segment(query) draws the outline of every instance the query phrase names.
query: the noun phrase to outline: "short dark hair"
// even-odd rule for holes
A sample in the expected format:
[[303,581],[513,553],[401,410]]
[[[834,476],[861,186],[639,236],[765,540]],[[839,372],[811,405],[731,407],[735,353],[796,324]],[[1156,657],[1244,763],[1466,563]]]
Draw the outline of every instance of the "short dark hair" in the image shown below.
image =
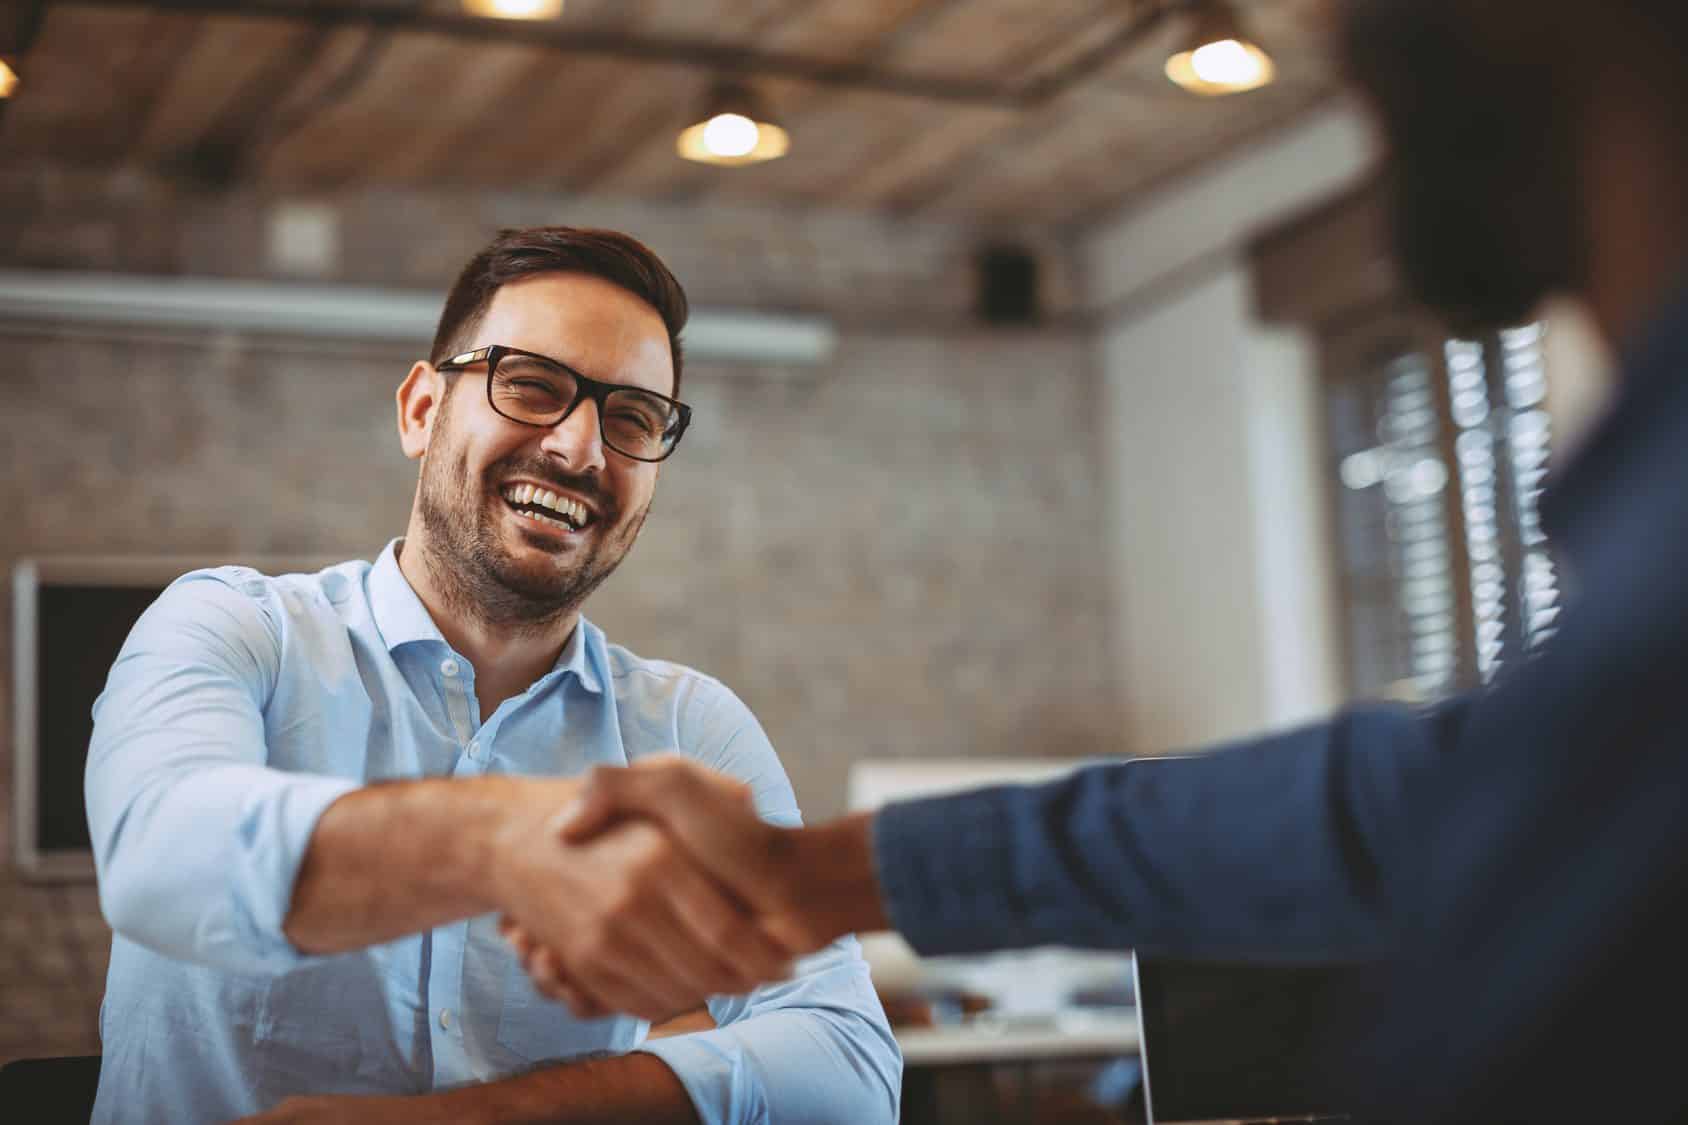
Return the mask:
[[494,240],[469,261],[447,295],[429,357],[435,365],[464,349],[480,324],[496,292],[506,284],[530,276],[551,273],[576,273],[602,278],[642,299],[660,315],[668,332],[674,378],[672,394],[678,397],[683,360],[680,336],[689,316],[688,300],[679,281],[653,251],[633,237],[616,231],[560,226],[501,229]]

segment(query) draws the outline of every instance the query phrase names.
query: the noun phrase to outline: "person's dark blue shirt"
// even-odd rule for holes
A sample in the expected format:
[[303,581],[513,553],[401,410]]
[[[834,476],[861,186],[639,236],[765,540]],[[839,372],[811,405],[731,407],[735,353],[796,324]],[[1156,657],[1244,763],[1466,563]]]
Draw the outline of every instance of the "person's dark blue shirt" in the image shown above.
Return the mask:
[[1391,1000],[1365,1015],[1375,1026],[1344,1074],[1375,1116],[1417,1121],[1669,1120],[1688,1112],[1688,1080],[1676,1075],[1674,1019],[1686,1000],[1681,962],[1688,945],[1688,565],[1688,292],[1681,293],[1624,355],[1624,379],[1609,414],[1545,499],[1543,517],[1572,589],[1554,639],[1483,692],[1428,710],[1362,705],[1314,727],[1180,760],[1096,766],[1048,787],[996,789],[888,806],[874,822],[876,866],[892,922],[923,954],[955,953],[1056,943],[1240,960],[1317,961],[1382,958]]

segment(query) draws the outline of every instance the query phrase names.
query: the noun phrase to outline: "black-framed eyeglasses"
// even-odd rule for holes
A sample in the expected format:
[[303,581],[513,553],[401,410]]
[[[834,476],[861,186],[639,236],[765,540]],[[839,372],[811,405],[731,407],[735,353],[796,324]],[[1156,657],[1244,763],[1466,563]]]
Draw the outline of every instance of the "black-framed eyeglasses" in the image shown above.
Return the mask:
[[488,367],[487,392],[489,405],[501,416],[520,424],[549,428],[568,418],[583,400],[590,398],[597,406],[601,439],[608,448],[637,461],[657,462],[671,455],[690,421],[691,408],[679,400],[638,387],[597,381],[548,356],[502,345],[491,345],[455,355],[435,366],[438,371],[459,370],[484,360]]

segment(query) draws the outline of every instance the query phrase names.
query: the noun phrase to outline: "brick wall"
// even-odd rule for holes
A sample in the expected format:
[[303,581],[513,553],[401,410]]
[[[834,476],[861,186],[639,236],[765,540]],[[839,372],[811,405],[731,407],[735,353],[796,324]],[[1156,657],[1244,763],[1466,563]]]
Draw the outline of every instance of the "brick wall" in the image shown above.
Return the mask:
[[[342,236],[337,260],[320,273],[336,280],[441,287],[497,224],[568,220],[618,226],[645,238],[669,258],[698,304],[828,311],[846,330],[832,362],[796,377],[699,365],[686,378],[698,419],[664,476],[640,545],[587,609],[616,642],[711,671],[743,695],[765,724],[811,817],[839,811],[850,761],[863,756],[1087,754],[1120,750],[1098,467],[1097,399],[1085,336],[1073,328],[1002,334],[968,326],[966,260],[985,232],[864,215],[775,213],[510,197],[404,194],[327,201]],[[393,436],[391,394],[412,357],[405,349],[322,345],[230,335],[200,338],[0,324],[0,461],[11,468],[1,483],[0,567],[35,554],[370,555],[404,527],[414,477]],[[0,180],[0,265],[256,277],[283,273],[264,243],[275,200],[201,197],[158,180],[37,169]],[[95,1019],[109,941],[90,884],[37,887],[18,882],[10,863],[11,604],[0,611],[0,1058],[97,1050]],[[1059,241],[1030,233],[1045,257],[1055,311],[1070,309],[1074,281]]]

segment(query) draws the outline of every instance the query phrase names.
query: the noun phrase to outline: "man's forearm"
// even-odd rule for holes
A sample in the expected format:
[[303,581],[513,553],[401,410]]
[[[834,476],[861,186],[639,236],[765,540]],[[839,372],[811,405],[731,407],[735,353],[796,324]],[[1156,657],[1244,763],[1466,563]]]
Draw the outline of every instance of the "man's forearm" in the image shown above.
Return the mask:
[[808,945],[819,945],[849,933],[878,931],[891,928],[875,870],[872,835],[873,814],[857,813],[818,826],[786,830],[789,895],[802,922],[799,928]]
[[550,1122],[567,1122],[571,1125],[615,1125],[621,1123],[644,1125],[698,1125],[699,1117],[684,1087],[669,1066],[650,1054],[637,1053],[545,1068],[502,1080],[458,1089],[430,1097],[450,1120],[478,1125],[538,1125]]
[[548,815],[569,802],[578,785],[573,780],[484,777],[471,779],[429,779],[375,784],[348,794],[330,805],[317,823],[294,886],[291,907],[282,930],[303,953],[326,954],[358,949],[500,908],[495,889],[499,842],[525,820]]

